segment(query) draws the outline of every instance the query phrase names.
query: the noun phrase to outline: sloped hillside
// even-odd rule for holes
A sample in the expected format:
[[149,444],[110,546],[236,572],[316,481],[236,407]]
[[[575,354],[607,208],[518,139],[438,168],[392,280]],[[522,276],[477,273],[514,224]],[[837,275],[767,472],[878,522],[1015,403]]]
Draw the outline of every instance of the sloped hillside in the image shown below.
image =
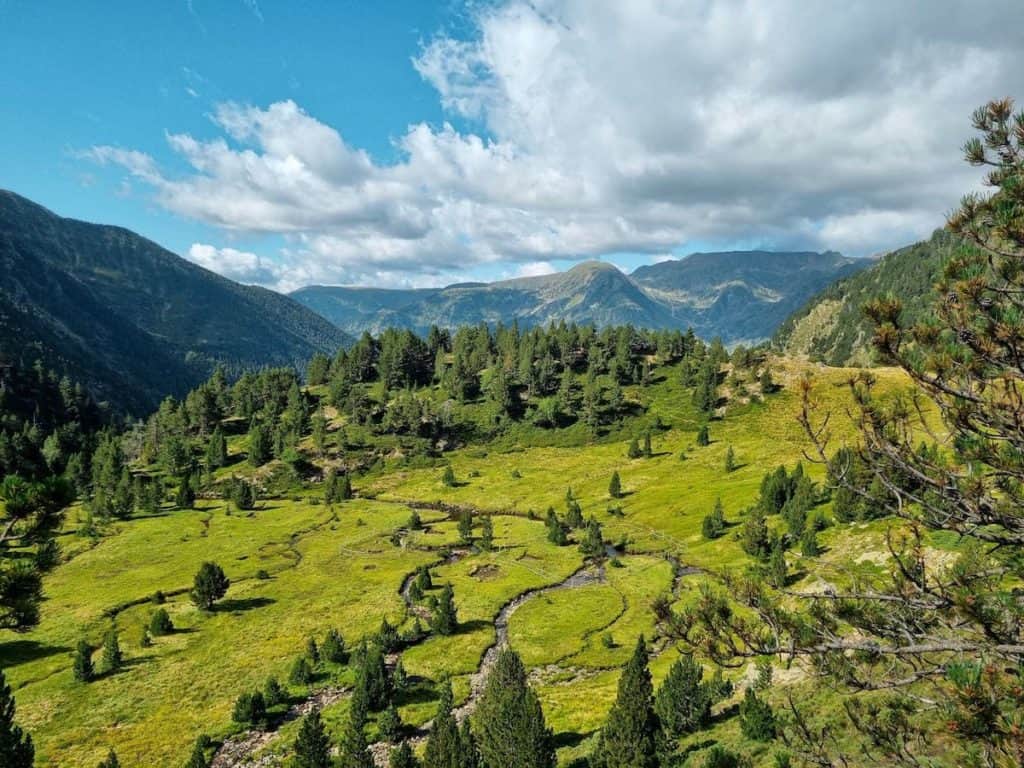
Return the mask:
[[29,365],[37,359],[87,385],[96,398],[119,410],[140,413],[152,408],[167,394],[182,395],[206,377],[217,363],[233,371],[264,365],[301,365],[317,351],[334,352],[348,338],[323,318],[293,300],[262,288],[240,285],[200,267],[127,230],[65,219],[14,193],[0,191],[0,358]]
[[787,354],[808,356],[831,365],[869,365],[874,361],[871,347],[872,329],[870,321],[863,313],[863,306],[872,299],[890,294],[898,297],[903,305],[903,317],[906,322],[913,322],[928,310],[934,296],[934,285],[939,278],[943,266],[960,241],[944,230],[937,230],[930,239],[889,253],[868,269],[834,283],[812,299],[783,323],[773,339],[773,346]]

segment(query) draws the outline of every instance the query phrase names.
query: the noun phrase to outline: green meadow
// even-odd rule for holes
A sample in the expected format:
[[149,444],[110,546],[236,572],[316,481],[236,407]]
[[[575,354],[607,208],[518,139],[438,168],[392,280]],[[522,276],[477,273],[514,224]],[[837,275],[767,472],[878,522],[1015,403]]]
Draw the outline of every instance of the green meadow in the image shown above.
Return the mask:
[[[430,565],[435,595],[445,583],[453,586],[460,627],[452,636],[430,635],[405,646],[401,661],[414,684],[397,702],[404,722],[420,726],[434,715],[436,682],[451,679],[458,703],[465,700],[485,652],[496,641],[495,618],[516,597],[530,593],[508,616],[508,641],[522,656],[558,741],[562,764],[584,753],[615,695],[618,672],[641,633],[653,642],[652,672],[658,681],[680,651],[658,636],[651,605],[662,594],[685,602],[703,577],[680,567],[717,571],[750,563],[735,536],[746,509],[755,502],[765,471],[801,462],[817,482],[824,470],[804,460],[807,440],[795,418],[800,405],[796,382],[810,372],[820,407],[835,413],[831,431],[837,444],[853,432],[843,416],[849,371],[775,360],[779,391],[762,398],[732,398],[710,425],[711,445],[698,447],[695,437],[701,420],[672,368],[656,368],[652,385],[624,389],[641,414],[596,437],[581,429],[543,430],[518,424],[495,439],[447,453],[442,461],[409,462],[395,451],[355,477],[356,498],[326,506],[317,483],[295,483],[287,492],[260,500],[254,510],[242,513],[221,500],[200,499],[192,510],[163,507],[159,513],[111,523],[94,536],[83,536],[81,509],[70,509],[60,539],[65,561],[47,576],[41,624],[25,634],[0,634],[0,660],[16,693],[20,723],[34,735],[38,766],[94,766],[113,746],[124,766],[181,766],[199,733],[223,740],[241,731],[230,719],[235,698],[276,675],[295,702],[322,688],[351,684],[351,669],[323,664],[310,685],[287,685],[289,668],[312,635],[319,641],[329,628],[338,628],[350,648],[377,631],[383,618],[408,633],[417,619],[400,593],[404,581],[421,566]],[[800,583],[851,578],[858,569],[876,570],[887,523],[826,527],[819,558],[788,554]],[[569,488],[587,518],[596,518],[618,553],[583,585],[551,590],[585,566],[575,542],[560,547],[548,541],[544,518],[549,507],[564,516]],[[88,684],[74,682],[71,653],[82,637],[97,648],[110,628],[118,630],[127,661],[122,669]],[[481,514],[491,514],[495,538],[490,551],[460,545],[457,523],[444,512],[420,509],[424,530],[406,531],[411,503],[474,509],[474,538],[481,533]],[[187,594],[198,567],[207,560],[220,563],[232,583],[225,598],[207,613],[195,608]],[[724,703],[712,729],[693,740],[740,746],[767,765],[770,753],[744,740],[729,710],[736,700]],[[813,690],[799,670],[779,670],[777,684],[820,699],[823,713],[839,705],[825,692]],[[139,639],[161,599],[176,629],[146,646]],[[720,499],[729,528],[721,539],[704,541],[700,523]],[[336,737],[348,705],[343,693],[325,707],[324,719]],[[628,441],[652,429],[652,457],[628,459]],[[897,373],[882,368],[877,373],[883,391],[895,392],[907,385]],[[294,722],[259,748],[271,753],[285,751]],[[616,470],[622,479],[623,498],[609,498],[609,479]],[[230,438],[229,451],[236,460],[247,448],[244,434]],[[257,475],[257,470],[237,462],[219,474]],[[445,464],[455,472],[454,486],[441,482]],[[332,433],[348,427],[333,411]],[[731,448],[737,466],[726,472],[726,454]],[[742,667],[727,674],[737,680],[751,673]]]

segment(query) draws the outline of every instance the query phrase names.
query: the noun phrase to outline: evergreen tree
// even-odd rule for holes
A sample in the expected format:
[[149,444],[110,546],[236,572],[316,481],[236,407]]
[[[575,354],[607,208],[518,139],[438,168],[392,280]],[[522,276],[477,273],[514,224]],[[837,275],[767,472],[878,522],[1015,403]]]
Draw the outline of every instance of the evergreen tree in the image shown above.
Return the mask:
[[97,768],[120,768],[120,764],[117,756],[113,749],[110,749],[106,757],[98,764]]
[[195,491],[192,485],[191,473],[186,473],[180,479],[178,489],[174,500],[179,509],[190,509],[194,506],[195,498]]
[[226,593],[230,583],[220,566],[211,562],[204,562],[194,578],[194,584],[190,594],[193,603],[203,610],[210,610],[215,602],[223,598]]
[[314,449],[318,457],[323,457],[325,452],[327,440],[327,421],[321,407],[314,415],[311,420],[312,428],[312,437]]
[[306,649],[306,655],[309,660],[311,665],[315,667],[320,661],[320,650],[314,637],[311,636],[307,638]]
[[769,704],[758,697],[752,687],[748,687],[743,700],[740,705],[740,722],[741,730],[747,738],[757,741],[769,741],[775,738],[777,731],[777,727],[774,715]]
[[339,664],[344,663],[347,657],[344,639],[337,629],[332,628],[327,631],[321,647],[321,653],[323,658],[329,662]]
[[701,730],[709,725],[714,696],[710,686],[703,682],[703,667],[689,655],[684,655],[674,663],[658,691],[655,701],[655,710],[663,730],[671,739],[676,740],[687,734]]
[[551,731],[546,726],[539,701],[527,682],[525,669],[518,655],[507,647],[500,652],[494,666],[490,672],[474,716],[478,747],[483,764],[490,768],[554,768],[556,763]]
[[409,530],[416,531],[423,529],[423,524],[420,516],[417,510],[413,509],[411,512],[406,526]]
[[549,507],[546,521],[547,535],[548,541],[558,546],[563,546],[569,542],[566,533],[565,528],[558,518],[553,508]]
[[417,572],[416,583],[424,593],[432,589],[433,585],[432,578],[430,572],[429,567],[425,566],[421,566]]
[[389,758],[388,768],[420,768],[420,764],[408,742],[403,741],[401,745],[391,750]]
[[313,671],[306,656],[302,655],[295,659],[289,672],[289,682],[293,685],[307,685],[312,682],[313,676]]
[[768,581],[775,587],[780,589],[786,586],[788,575],[788,570],[785,555],[785,550],[781,543],[777,543],[772,549],[768,560],[767,569]]
[[212,473],[215,469],[225,466],[227,462],[227,448],[226,439],[219,425],[211,435],[206,452],[206,467],[208,471]]
[[392,703],[382,712],[378,719],[378,731],[380,740],[394,744],[400,740],[403,727],[402,722],[396,707]]
[[119,643],[119,639],[116,630],[112,628],[105,634],[102,655],[102,660],[103,670],[108,673],[115,672],[121,668],[123,661],[123,655]]
[[207,738],[201,735],[194,744],[192,752],[189,759],[185,764],[185,768],[209,768],[209,763],[206,757],[206,748]]
[[263,695],[265,703],[268,708],[276,706],[284,702],[286,698],[285,692],[276,677],[270,676],[265,682],[263,690]]
[[744,522],[740,536],[741,546],[748,555],[766,561],[772,550],[768,527],[764,513],[759,506],[749,511],[747,518]]
[[458,626],[457,617],[457,612],[454,602],[454,594],[451,584],[446,584],[441,593],[431,619],[431,628],[440,635],[453,635]]
[[73,674],[76,681],[83,682],[89,682],[93,680],[95,676],[95,671],[92,659],[92,654],[93,650],[85,640],[80,640],[77,645],[73,663]]
[[342,768],[374,768],[373,758],[369,750],[364,730],[365,723],[356,713],[352,713],[348,720],[342,735],[338,765]]
[[476,739],[473,733],[469,718],[463,720],[460,730],[460,738],[462,754],[461,768],[480,768],[480,757]]
[[4,673],[0,669],[0,764],[6,768],[32,768],[34,761],[34,747],[31,737],[22,731],[15,721],[16,706],[12,691],[5,678]]
[[155,637],[167,635],[174,631],[174,627],[167,611],[161,607],[156,610],[151,617],[149,625],[149,631]]
[[293,746],[293,765],[297,768],[330,768],[332,764],[329,741],[318,709],[314,708],[303,719]]
[[704,447],[710,445],[710,437],[708,425],[703,425],[697,433],[696,442],[698,446]]
[[442,475],[442,484],[448,487],[454,487],[457,483],[453,468],[451,466],[447,466]]
[[442,685],[437,714],[434,718],[432,727],[426,743],[423,760],[423,768],[462,768],[462,744],[456,721],[452,712],[453,698],[450,684],[446,682]]
[[611,498],[616,499],[620,498],[622,494],[621,482],[619,474],[617,471],[613,471],[609,484],[609,494]]
[[648,664],[646,643],[641,635],[631,659],[627,662],[619,681],[617,697],[599,737],[593,761],[596,768],[658,768],[657,752],[659,723],[654,709],[653,690]]
[[653,455],[652,444],[652,440],[650,431],[646,431],[644,435],[643,456],[650,459]]
[[727,450],[724,462],[724,469],[726,473],[732,473],[736,468],[736,462],[735,453],[733,447],[729,446]]
[[262,723],[266,720],[266,703],[261,691],[242,693],[236,700],[232,714],[232,720],[237,723],[248,725],[254,725]]
[[627,457],[630,459],[638,459],[642,454],[637,439],[632,437],[627,450]]
[[259,422],[254,422],[249,431],[249,446],[247,458],[250,465],[257,467],[261,466],[270,460],[272,444],[270,429],[267,425]]
[[579,545],[580,552],[587,558],[599,558],[605,556],[605,551],[601,526],[595,518],[591,517],[586,526],[583,538]]
[[467,545],[472,542],[472,534],[473,526],[472,515],[468,510],[464,510],[459,514],[458,527],[458,532],[462,543]]
[[340,500],[344,501],[352,499],[354,495],[350,476],[345,472],[337,481],[336,497]]
[[702,533],[703,537],[709,540],[717,539],[723,535],[725,531],[725,522],[721,499],[717,498],[712,512],[703,519],[702,524]]
[[481,521],[481,535],[478,543],[481,549],[486,552],[494,549],[494,532],[492,519],[490,515],[484,515]]

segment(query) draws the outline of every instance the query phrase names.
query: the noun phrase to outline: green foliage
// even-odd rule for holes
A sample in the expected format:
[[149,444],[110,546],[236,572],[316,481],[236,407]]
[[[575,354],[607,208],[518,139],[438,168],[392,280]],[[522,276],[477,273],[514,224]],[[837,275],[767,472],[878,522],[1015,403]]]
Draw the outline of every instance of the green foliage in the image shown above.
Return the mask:
[[270,427],[262,422],[254,421],[249,431],[249,447],[247,457],[248,462],[255,467],[259,467],[268,462],[272,454],[272,439]]
[[209,741],[208,737],[200,736],[195,742],[190,756],[188,760],[185,764],[185,768],[209,768],[209,762],[206,756],[207,742]]
[[444,586],[438,599],[437,605],[431,617],[431,628],[440,635],[453,635],[458,626],[457,613],[454,601],[454,592],[450,583]]
[[558,518],[553,507],[549,507],[546,520],[547,540],[557,546],[563,546],[568,543],[568,539],[565,526]]
[[727,474],[733,472],[737,466],[733,446],[728,446],[724,462],[724,469]]
[[453,700],[450,683],[442,684],[437,712],[433,720],[433,724],[425,746],[423,761],[423,768],[462,768],[464,758],[462,741],[455,718],[452,713]]
[[174,631],[174,627],[171,619],[166,609],[161,607],[154,611],[150,619],[149,628],[150,633],[155,637],[167,635]]
[[458,520],[458,532],[462,543],[466,545],[472,543],[472,538],[473,525],[472,514],[469,510],[465,510],[459,513]]
[[775,739],[777,732],[777,726],[774,714],[769,704],[758,696],[752,687],[748,687],[740,706],[740,724],[742,733],[748,738],[755,741],[769,741]]
[[642,453],[637,441],[634,437],[630,442],[627,451],[627,457],[630,459],[636,459],[641,457]]
[[400,740],[403,728],[402,722],[397,709],[392,703],[382,712],[378,719],[378,733],[380,739],[389,743],[394,744]]
[[289,683],[293,685],[307,685],[311,683],[313,679],[313,670],[306,655],[301,655],[294,660],[289,672]]
[[202,610],[210,610],[215,602],[223,598],[229,588],[230,582],[219,565],[211,562],[204,562],[195,576],[190,596],[194,604]]
[[481,521],[481,535],[479,541],[480,550],[487,552],[493,550],[494,546],[494,535],[493,522],[490,515],[483,515]]
[[772,543],[765,515],[760,506],[750,509],[741,529],[740,540],[742,549],[749,555],[760,560],[767,560],[772,551]]
[[286,699],[286,693],[275,676],[269,676],[266,681],[262,693],[267,708],[273,707],[283,703]]
[[614,499],[619,499],[622,495],[622,488],[619,473],[614,471],[609,482],[609,496]]
[[483,764],[491,768],[554,768],[556,763],[551,731],[547,728],[539,701],[527,683],[525,669],[520,658],[513,650],[505,648],[500,652],[494,666],[490,672],[474,716],[477,744]]
[[388,768],[419,768],[420,764],[408,742],[403,741],[399,746],[391,750],[389,757]]
[[320,648],[322,658],[327,661],[332,663],[339,664],[345,663],[347,658],[347,654],[345,642],[340,632],[335,628],[330,628],[326,634]]
[[705,424],[699,429],[696,438],[696,444],[701,447],[709,446],[710,442],[710,438],[709,427]]
[[604,727],[600,733],[592,761],[595,768],[656,768],[658,764],[657,748],[659,723],[654,707],[653,689],[648,664],[646,643],[641,635],[632,656],[625,666],[619,681],[617,696]]
[[655,701],[655,710],[662,728],[668,737],[677,740],[687,734],[702,730],[710,724],[711,708],[716,699],[717,692],[713,685],[703,681],[703,667],[689,655],[684,655],[674,663],[658,691]]
[[293,744],[293,752],[292,765],[296,768],[331,768],[332,762],[330,751],[330,744],[318,709],[314,708],[302,720]]
[[599,522],[595,518],[591,517],[587,524],[582,538],[579,545],[579,550],[586,558],[600,558],[605,555],[605,551],[602,528]]
[[718,498],[711,513],[704,517],[702,521],[702,534],[705,539],[712,540],[719,538],[724,534],[726,526],[724,516],[724,512],[720,498]]
[[121,668],[123,661],[123,656],[116,629],[111,628],[105,635],[102,650],[102,666],[104,671],[108,673],[115,672]]
[[265,722],[266,718],[266,704],[262,691],[242,693],[236,700],[232,713],[232,720],[237,723],[251,726]]
[[95,676],[95,671],[92,659],[93,648],[84,640],[79,640],[77,644],[73,661],[73,675],[75,680],[81,682],[89,682],[93,680]]
[[6,768],[32,768],[34,761],[35,752],[32,740],[15,721],[16,707],[14,696],[2,670],[0,670],[0,764]]
[[454,487],[457,483],[453,468],[449,464],[445,469],[442,475],[442,484],[447,487]]
[[98,764],[97,768],[120,768],[120,762],[114,750],[110,749],[106,757]]

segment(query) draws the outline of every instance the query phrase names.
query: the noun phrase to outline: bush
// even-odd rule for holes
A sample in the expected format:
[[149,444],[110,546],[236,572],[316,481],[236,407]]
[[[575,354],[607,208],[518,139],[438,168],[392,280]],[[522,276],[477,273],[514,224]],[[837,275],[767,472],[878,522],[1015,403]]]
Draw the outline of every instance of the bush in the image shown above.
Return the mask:
[[285,693],[282,687],[276,677],[270,676],[267,680],[264,686],[263,695],[266,707],[272,707],[282,703],[285,699]]
[[289,683],[296,685],[307,685],[311,683],[313,679],[313,671],[308,659],[303,655],[295,659],[289,673]]
[[748,687],[743,700],[740,705],[740,720],[741,730],[747,738],[757,741],[769,741],[775,738],[777,730],[774,714],[769,704],[758,697],[753,689]]
[[719,538],[725,533],[725,524],[723,508],[722,509],[721,499],[717,500],[713,511],[704,518],[702,522],[702,534],[705,539],[712,540]]
[[163,608],[159,608],[152,614],[149,626],[149,630],[152,635],[157,637],[167,635],[174,631],[174,627],[167,611]]
[[204,610],[209,610],[217,600],[221,599],[226,593],[230,583],[220,566],[212,562],[204,562],[195,576],[193,588],[190,595],[193,602],[200,608]]
[[264,722],[266,718],[266,704],[263,694],[258,691],[251,693],[245,693],[239,696],[235,703],[232,715],[232,720],[237,723],[249,725],[253,725]]

